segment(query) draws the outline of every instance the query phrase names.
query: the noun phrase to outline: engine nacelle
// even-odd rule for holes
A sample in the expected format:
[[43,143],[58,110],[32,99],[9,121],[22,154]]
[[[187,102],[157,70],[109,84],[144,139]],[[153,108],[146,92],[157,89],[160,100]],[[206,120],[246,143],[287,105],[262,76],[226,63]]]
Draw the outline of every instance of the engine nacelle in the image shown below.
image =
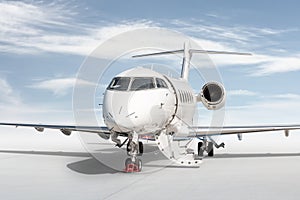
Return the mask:
[[197,98],[197,100],[202,102],[205,107],[209,110],[217,110],[221,108],[225,105],[226,94],[223,85],[217,82],[208,82],[203,86],[201,91]]

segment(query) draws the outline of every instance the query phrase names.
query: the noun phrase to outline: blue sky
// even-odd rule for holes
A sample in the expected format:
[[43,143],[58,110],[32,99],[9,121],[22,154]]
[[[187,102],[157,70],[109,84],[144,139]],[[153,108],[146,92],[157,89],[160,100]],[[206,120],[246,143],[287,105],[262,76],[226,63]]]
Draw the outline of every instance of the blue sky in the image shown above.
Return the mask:
[[[272,1],[169,1],[129,1],[125,3],[118,1],[84,1],[74,0],[36,1],[27,1],[0,1],[0,97],[1,121],[16,121],[52,123],[73,123],[72,104],[72,90],[77,71],[87,55],[100,44],[110,37],[128,30],[133,30],[138,28],[157,27],[167,28],[184,33],[197,41],[200,46],[206,49],[251,52],[255,55],[249,57],[210,56],[219,70],[228,93],[226,124],[295,123],[300,121],[300,90],[298,86],[300,82],[300,40],[299,3],[295,1],[276,2]],[[199,87],[205,84],[199,80]]]

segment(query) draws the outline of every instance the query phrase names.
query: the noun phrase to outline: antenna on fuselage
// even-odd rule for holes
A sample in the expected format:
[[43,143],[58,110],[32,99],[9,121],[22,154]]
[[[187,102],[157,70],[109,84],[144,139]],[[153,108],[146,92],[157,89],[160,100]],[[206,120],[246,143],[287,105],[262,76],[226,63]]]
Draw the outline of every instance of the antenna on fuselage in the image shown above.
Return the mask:
[[250,53],[243,53],[235,52],[219,51],[207,50],[191,49],[190,44],[190,42],[184,42],[184,46],[183,49],[167,51],[158,52],[145,54],[141,54],[132,56],[134,58],[140,57],[153,56],[170,54],[174,54],[183,53],[183,60],[182,65],[181,78],[185,80],[188,80],[189,75],[190,63],[193,53],[212,54],[218,54],[237,55],[253,55]]

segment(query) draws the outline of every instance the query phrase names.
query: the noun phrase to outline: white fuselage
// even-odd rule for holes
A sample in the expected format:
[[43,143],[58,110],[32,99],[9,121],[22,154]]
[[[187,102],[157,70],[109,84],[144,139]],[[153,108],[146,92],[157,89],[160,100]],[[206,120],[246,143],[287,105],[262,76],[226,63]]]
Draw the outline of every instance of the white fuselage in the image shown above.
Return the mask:
[[108,128],[115,132],[122,133],[135,132],[139,134],[144,134],[155,133],[165,129],[173,131],[179,131],[180,127],[188,125],[192,125],[196,106],[196,98],[191,87],[186,80],[180,79],[173,79],[156,72],[149,69],[139,67],[124,72],[116,76],[105,91],[103,106],[103,115],[104,121]]

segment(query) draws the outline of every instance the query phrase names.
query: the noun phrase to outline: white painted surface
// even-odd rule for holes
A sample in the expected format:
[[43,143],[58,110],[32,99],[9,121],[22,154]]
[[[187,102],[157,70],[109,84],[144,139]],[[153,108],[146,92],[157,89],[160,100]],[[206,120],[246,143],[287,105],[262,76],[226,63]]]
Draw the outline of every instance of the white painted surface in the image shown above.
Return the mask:
[[[103,166],[84,152],[76,136],[69,138],[62,135],[55,131],[46,131],[43,136],[30,129],[22,129],[0,128],[0,193],[1,199],[9,200],[24,199],[73,199],[88,200],[111,199],[242,199],[297,199],[300,194],[299,188],[300,168],[300,137],[295,133],[289,138],[276,134],[265,135],[263,139],[271,139],[259,142],[260,136],[254,137],[245,137],[245,141],[239,142],[233,137],[221,138],[227,141],[227,148],[223,150],[218,150],[216,158],[204,160],[200,168],[180,168],[173,166],[166,167],[151,173],[130,174],[118,173]],[[276,145],[281,143],[284,145],[280,148],[279,155]],[[4,152],[4,150],[22,151],[12,153]],[[252,153],[251,146],[256,146]],[[27,152],[32,150],[36,152]]]

